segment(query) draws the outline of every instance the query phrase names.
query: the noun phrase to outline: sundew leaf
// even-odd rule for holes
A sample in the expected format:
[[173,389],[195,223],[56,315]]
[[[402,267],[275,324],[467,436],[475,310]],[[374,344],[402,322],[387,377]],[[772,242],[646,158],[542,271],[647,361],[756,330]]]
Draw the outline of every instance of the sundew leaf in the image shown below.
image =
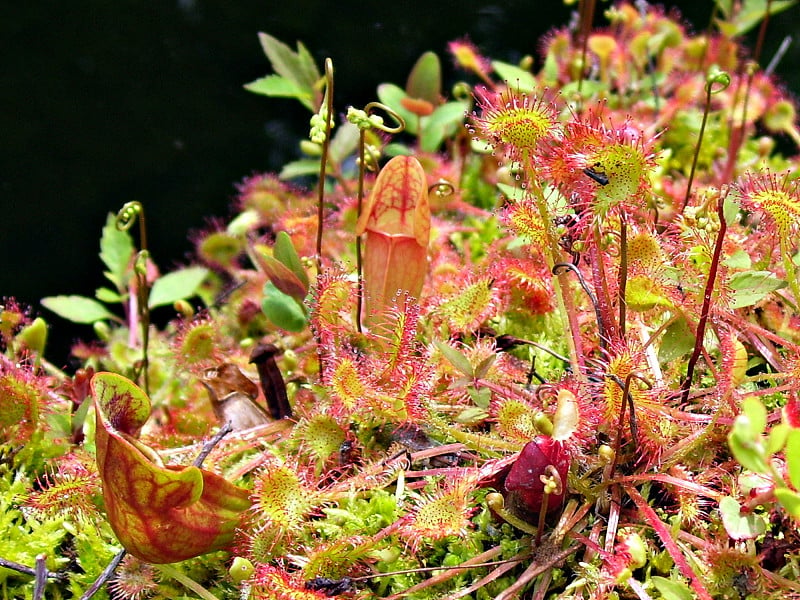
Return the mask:
[[166,305],[170,305],[177,301],[193,296],[208,274],[208,268],[195,266],[179,270],[163,276],[155,281],[151,290],[148,302],[150,308]]
[[77,295],[59,295],[61,296],[46,297],[41,300],[42,305],[63,318],[76,323],[87,324],[91,324],[98,321],[107,319],[119,321],[119,318],[111,312],[101,303],[91,298]]
[[728,280],[728,286],[733,292],[731,300],[729,304],[729,308],[740,308],[750,306],[758,302],[775,290],[783,288],[787,286],[787,282],[778,278],[775,274],[769,271],[749,271],[735,274]]
[[115,215],[109,213],[106,223],[103,228],[100,243],[100,252],[99,256],[108,270],[104,273],[117,289],[125,289],[130,275],[129,267],[134,250],[133,240],[128,232],[117,228]]

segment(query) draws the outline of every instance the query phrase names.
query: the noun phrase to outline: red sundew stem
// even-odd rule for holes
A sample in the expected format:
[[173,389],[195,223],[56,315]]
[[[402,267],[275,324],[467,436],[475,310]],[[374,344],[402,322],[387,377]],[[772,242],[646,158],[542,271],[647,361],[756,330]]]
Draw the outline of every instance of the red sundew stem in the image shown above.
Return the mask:
[[684,404],[688,402],[691,384],[695,366],[703,350],[703,340],[711,308],[712,296],[720,262],[723,244],[727,228],[723,206],[727,193],[719,195],[717,210],[719,221],[719,228],[704,294],[704,298],[697,330],[694,349],[687,366],[687,374],[682,386],[682,400]]
[[689,580],[689,584],[701,600],[712,600],[710,593],[706,590],[699,578],[694,572],[672,536],[668,527],[658,517],[655,511],[645,500],[636,488],[625,486],[626,492],[637,507],[648,524],[653,528],[675,563],[683,576]]
[[761,23],[755,48],[753,57],[755,62],[758,63],[762,52],[767,29],[770,19],[770,13],[772,0],[767,0],[763,19]]
[[617,328],[611,313],[611,305],[605,270],[603,254],[600,248],[601,239],[599,227],[595,227],[593,232],[594,238],[592,257],[592,275],[594,280],[595,294],[597,300],[599,339],[601,348],[606,348],[610,342],[617,339]]
[[618,321],[619,325],[620,337],[624,338],[626,330],[626,307],[627,265],[627,226],[624,213],[622,213],[620,219],[620,260],[618,278],[618,293],[619,315]]
[[[747,65],[747,76],[745,80],[745,90],[742,98],[742,113],[740,127],[735,125],[735,117],[732,111],[728,124],[730,132],[729,136],[728,153],[727,162],[720,179],[721,183],[727,183],[733,180],[739,152],[744,140],[747,126],[747,116],[748,104],[757,65],[754,61]],[[740,76],[736,90],[734,94],[735,104],[741,90],[741,84],[743,77]]]
[[701,123],[701,126],[698,135],[698,139],[687,184],[686,192],[680,211],[681,215],[682,214],[689,200],[698,160],[705,129],[709,112],[712,92],[712,86],[707,84],[706,102]]

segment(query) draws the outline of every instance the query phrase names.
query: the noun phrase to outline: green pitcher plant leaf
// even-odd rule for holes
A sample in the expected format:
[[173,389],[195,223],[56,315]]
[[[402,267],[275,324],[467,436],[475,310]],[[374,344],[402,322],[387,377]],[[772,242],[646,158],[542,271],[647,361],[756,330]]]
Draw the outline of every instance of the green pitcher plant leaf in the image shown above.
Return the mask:
[[149,418],[151,407],[150,400],[142,389],[121,375],[101,371],[92,378],[91,387],[96,409],[96,434],[97,464],[102,482],[104,502],[109,522],[122,546],[134,556],[149,563],[167,563],[176,562],[228,547],[232,541],[241,514],[250,507],[249,493],[218,475],[194,466],[165,466],[156,452],[138,440],[136,436]]

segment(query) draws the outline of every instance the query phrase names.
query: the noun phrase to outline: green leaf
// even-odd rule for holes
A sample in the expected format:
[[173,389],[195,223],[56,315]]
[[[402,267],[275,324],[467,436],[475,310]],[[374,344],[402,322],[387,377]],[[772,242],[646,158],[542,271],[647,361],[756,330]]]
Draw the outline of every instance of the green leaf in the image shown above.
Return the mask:
[[320,170],[320,159],[302,159],[300,160],[290,162],[284,165],[279,175],[279,179],[286,180],[306,176],[318,175]]
[[396,84],[385,83],[379,85],[377,89],[378,98],[384,104],[388,106],[404,119],[406,127],[405,131],[412,135],[417,135],[419,130],[419,120],[418,116],[410,112],[402,105],[401,100],[407,96],[406,92]]
[[663,364],[668,364],[690,352],[693,348],[695,343],[695,336],[689,327],[685,319],[679,317],[669,325],[664,332],[658,352],[658,361]]
[[505,80],[508,86],[521,92],[533,92],[536,87],[536,79],[530,72],[513,65],[499,61],[492,61],[492,67],[501,79]]
[[337,130],[331,141],[328,152],[330,161],[334,163],[341,163],[349,156],[354,154],[357,149],[360,135],[360,129],[354,124],[346,121]]
[[720,500],[719,506],[723,524],[730,537],[735,540],[739,540],[754,539],[766,531],[766,526],[763,519],[759,516],[754,514],[742,514],[740,505],[734,497],[726,496]]
[[307,293],[309,282],[307,274],[294,247],[290,236],[284,231],[279,231],[276,236],[276,240],[273,250],[273,256],[291,271],[302,284],[305,288],[304,298]]
[[734,199],[733,195],[729,194],[725,196],[723,203],[723,216],[728,226],[732,225],[738,218],[740,207],[739,203]]
[[124,297],[116,291],[106,287],[100,287],[95,292],[95,298],[100,301],[106,303],[118,303],[124,301]]
[[464,354],[463,354],[454,348],[436,339],[434,343],[439,350],[450,363],[459,371],[468,378],[474,378],[475,374],[471,364]]
[[298,41],[298,52],[293,51],[288,46],[269,34],[259,32],[259,40],[266,55],[270,61],[272,67],[277,74],[290,81],[301,91],[303,95],[309,97],[308,101],[301,100],[311,111],[317,110],[312,100],[315,96],[313,87],[322,78],[308,50]]
[[761,401],[756,396],[748,396],[742,400],[742,415],[746,416],[751,429],[749,433],[752,438],[755,438],[763,433],[767,424],[767,410]]
[[268,247],[261,245],[255,245],[251,256],[266,275],[274,286],[284,294],[292,298],[298,303],[302,303],[307,295],[308,285],[306,277],[305,284],[292,270],[270,253]]
[[693,600],[694,594],[686,583],[675,581],[659,576],[651,576],[650,580],[665,600]]
[[89,324],[102,320],[109,319],[119,321],[118,317],[112,313],[102,304],[91,298],[77,295],[60,295],[62,296],[46,297],[41,300],[42,305],[63,318],[76,323]]
[[157,279],[154,283],[149,296],[148,303],[150,308],[172,304],[176,301],[188,298],[194,295],[208,274],[207,268],[195,266],[172,272]]
[[425,100],[435,105],[440,102],[441,92],[441,66],[438,56],[433,52],[427,51],[416,62],[407,80],[406,91],[409,96],[413,98],[417,98]]
[[788,474],[791,483],[794,488],[800,490],[800,429],[792,428],[789,432],[786,440],[785,453]]
[[[729,20],[717,20],[717,24],[721,32],[729,37],[737,37],[749,31],[761,22],[767,14],[767,0],[745,0],[743,4]],[[797,0],[772,0],[769,5],[769,15],[775,15],[795,5]],[[729,2],[718,2],[723,14],[727,16],[731,14],[731,6]]]
[[263,290],[264,296],[262,300],[262,310],[272,323],[281,328],[293,332],[301,332],[307,325],[307,318],[303,307],[292,297],[282,292],[270,281],[265,284]]
[[116,215],[109,213],[106,223],[103,228],[100,243],[100,252],[99,256],[108,270],[105,275],[119,291],[125,289],[131,274],[129,267],[134,250],[133,240],[128,232],[117,229],[116,224]]
[[40,355],[44,353],[47,337],[47,325],[44,319],[37,317],[28,325],[21,330],[15,337],[15,339]]
[[780,423],[771,428],[766,438],[765,450],[767,454],[774,454],[782,450],[786,444],[787,439],[790,429],[788,425],[784,423]]
[[775,274],[769,271],[748,271],[741,273],[735,273],[728,281],[728,286],[733,292],[731,300],[729,304],[729,308],[740,308],[753,305],[775,290],[783,288],[787,286],[787,282],[778,278]]
[[790,515],[796,519],[800,518],[800,494],[788,488],[775,488],[774,493],[777,499],[786,511]]
[[467,388],[467,392],[475,405],[481,409],[488,410],[490,405],[492,394],[490,388],[485,388],[477,389],[471,386]]
[[445,138],[454,134],[458,128],[462,127],[468,107],[466,102],[449,102],[437,107],[428,117],[423,118],[422,131],[422,136],[420,141],[421,147],[424,151],[431,152],[436,152]]
[[486,377],[487,374],[492,365],[494,364],[497,358],[497,354],[494,353],[489,355],[478,364],[475,369],[475,377],[479,379]]
[[307,91],[300,88],[292,81],[284,77],[272,74],[244,85],[244,88],[251,92],[272,97],[279,97],[296,98],[309,107],[313,96]]
[[728,437],[729,444],[736,460],[744,467],[758,473],[765,474],[771,472],[767,463],[769,456],[764,447],[762,434],[766,426],[767,418],[766,410],[758,398],[751,396],[742,400],[742,411],[734,421],[732,429]]
[[758,444],[732,432],[728,437],[728,442],[735,459],[745,468],[758,473],[765,474],[771,472],[765,459],[763,448]]
[[722,261],[724,265],[730,269],[744,271],[752,268],[752,263],[750,255],[743,250],[737,250],[728,257]]

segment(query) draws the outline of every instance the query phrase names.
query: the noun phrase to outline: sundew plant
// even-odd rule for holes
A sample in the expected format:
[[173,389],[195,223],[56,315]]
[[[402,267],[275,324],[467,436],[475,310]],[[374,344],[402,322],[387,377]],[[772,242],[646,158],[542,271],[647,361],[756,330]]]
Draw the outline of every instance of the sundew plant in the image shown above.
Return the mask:
[[[780,58],[759,56],[771,22],[794,0],[716,1],[708,30],[695,34],[675,15],[642,2],[602,6],[605,26],[593,29],[595,2],[584,0],[571,27],[556,28],[541,41],[541,56],[515,65],[489,59],[465,38],[447,47],[464,80],[445,87],[437,54],[421,55],[403,85],[383,82],[367,107],[334,105],[335,64],[318,65],[302,42],[293,48],[265,33],[259,37],[273,72],[245,87],[273,105],[299,100],[312,115],[303,154],[277,174],[254,175],[239,185],[234,217],[195,235],[195,263],[163,275],[146,238],[145,203],[127,203],[102,229],[99,254],[109,283],[92,298],[71,295],[43,299],[43,316],[7,297],[0,308],[0,598],[46,598],[311,600],[328,597],[410,599],[737,599],[800,598],[800,194],[796,105],[772,74]],[[80,369],[66,374],[44,358],[51,315],[93,325],[96,337],[72,347]],[[751,29],[759,36],[752,52],[740,43]]]

